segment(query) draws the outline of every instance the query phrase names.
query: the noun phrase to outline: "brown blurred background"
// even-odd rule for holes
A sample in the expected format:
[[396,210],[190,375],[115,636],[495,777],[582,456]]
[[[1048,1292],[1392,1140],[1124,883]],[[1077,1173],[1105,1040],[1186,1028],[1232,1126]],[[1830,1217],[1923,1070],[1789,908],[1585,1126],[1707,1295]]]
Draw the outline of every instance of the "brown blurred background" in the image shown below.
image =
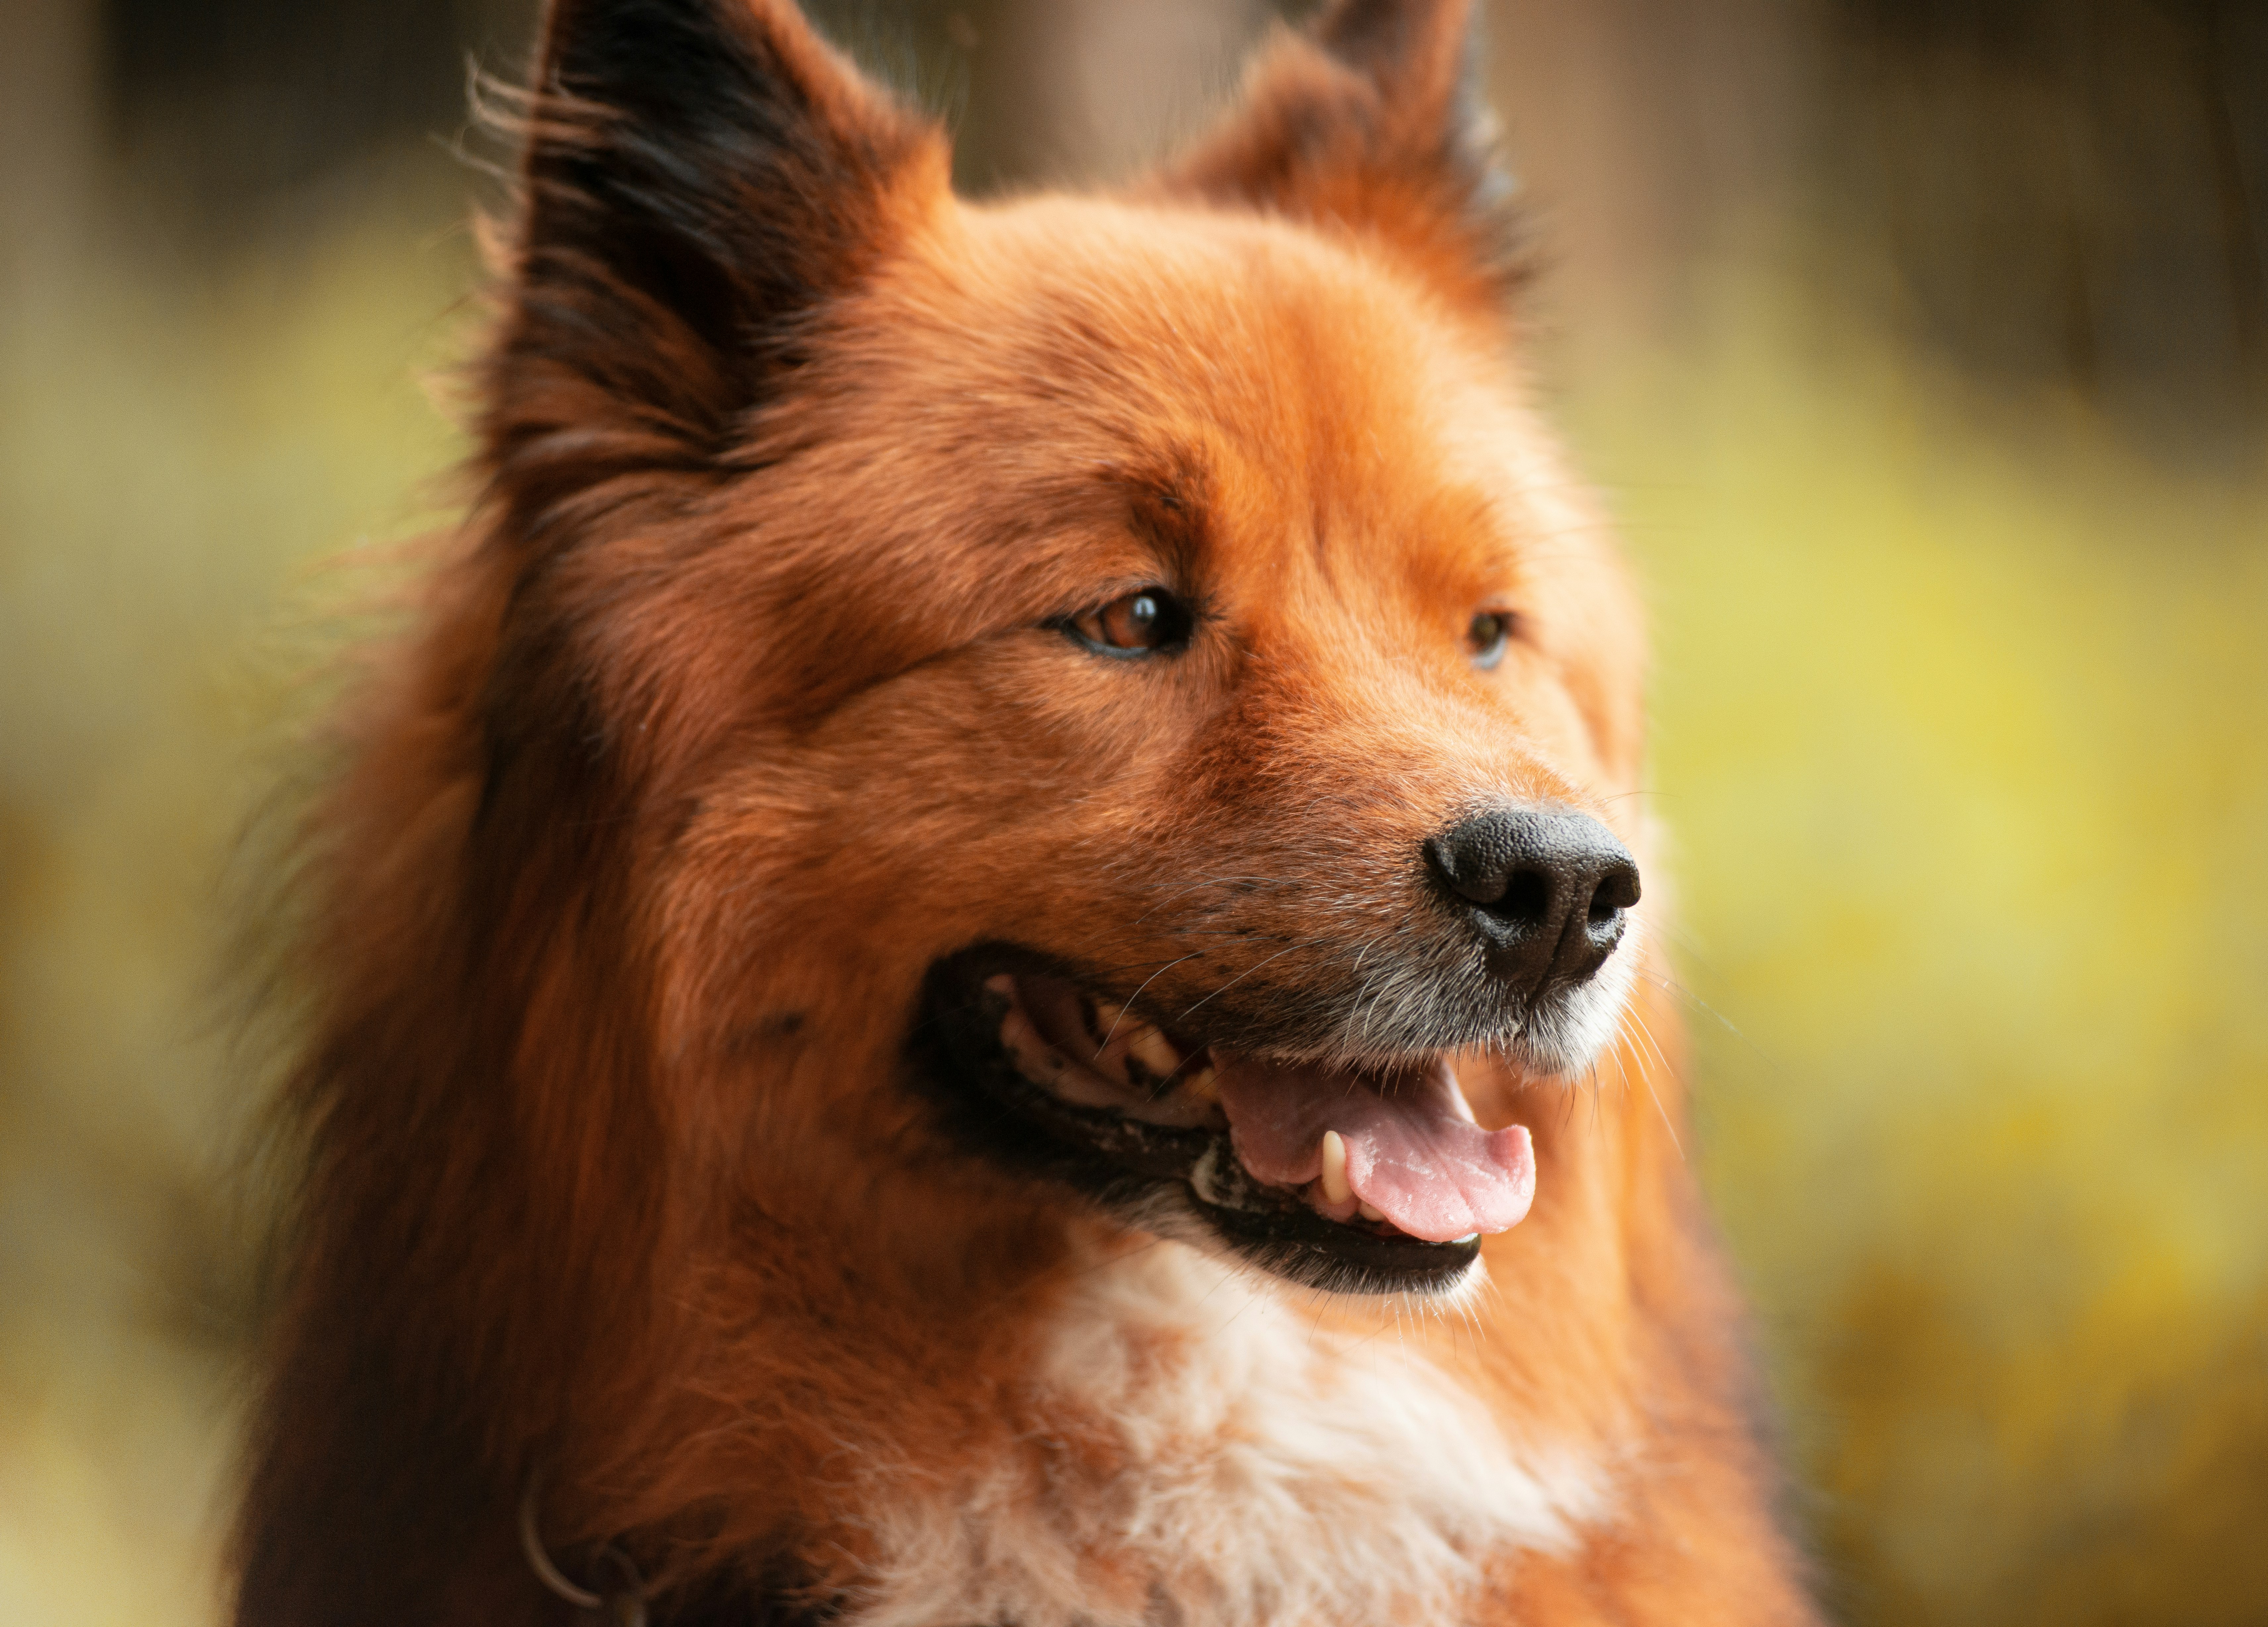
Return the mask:
[[[1699,1044],[1697,1159],[1752,1293],[1807,1529],[1838,1614],[1854,1623],[2219,1624],[2268,1616],[2268,4],[2216,0],[1492,0],[1491,82],[1550,269],[1533,303],[1536,375],[1628,536],[1656,611],[1655,804],[1678,854],[1682,965]],[[225,1171],[255,1083],[217,993],[232,833],[291,758],[288,731],[364,558],[445,515],[455,433],[418,382],[462,351],[475,279],[467,204],[497,196],[462,113],[467,59],[515,72],[533,25],[529,0],[10,0],[0,12],[0,1599],[20,1623],[210,1621],[240,1352],[257,1295]],[[961,185],[975,192],[1120,174],[1218,105],[1272,11],[1258,0],[830,0],[821,20],[874,69],[954,121]]]

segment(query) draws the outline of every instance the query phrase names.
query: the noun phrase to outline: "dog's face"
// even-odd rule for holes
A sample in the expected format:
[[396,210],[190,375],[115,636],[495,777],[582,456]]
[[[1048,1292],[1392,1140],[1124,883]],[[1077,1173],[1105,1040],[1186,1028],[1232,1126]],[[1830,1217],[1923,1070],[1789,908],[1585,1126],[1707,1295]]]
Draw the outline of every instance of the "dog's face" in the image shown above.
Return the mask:
[[1519,1221],[1535,1179],[1526,1132],[1499,1124],[1509,1083],[1582,1075],[1616,1032],[1637,961],[1638,869],[1620,836],[1638,765],[1638,625],[1609,547],[1513,385],[1504,323],[1390,240],[1158,190],[1138,201],[967,205],[910,182],[889,190],[862,275],[798,328],[792,366],[773,368],[712,472],[628,542],[560,565],[576,601],[608,606],[581,630],[608,728],[634,768],[666,1055],[706,1059],[756,1097],[753,1181],[784,1209],[824,1209],[858,1160],[867,1181],[1006,1183],[1238,1254],[1306,1283],[1352,1289],[1451,1288],[1467,1276],[1481,1234]]

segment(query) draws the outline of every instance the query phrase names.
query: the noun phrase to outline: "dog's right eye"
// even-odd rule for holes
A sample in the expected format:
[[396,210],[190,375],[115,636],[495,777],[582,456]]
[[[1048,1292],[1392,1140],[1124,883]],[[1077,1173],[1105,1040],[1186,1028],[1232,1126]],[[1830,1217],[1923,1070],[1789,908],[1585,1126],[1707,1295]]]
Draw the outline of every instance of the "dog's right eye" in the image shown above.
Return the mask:
[[1073,637],[1096,652],[1117,655],[1136,655],[1180,647],[1189,638],[1193,618],[1182,602],[1161,587],[1148,587],[1067,619],[1064,625]]

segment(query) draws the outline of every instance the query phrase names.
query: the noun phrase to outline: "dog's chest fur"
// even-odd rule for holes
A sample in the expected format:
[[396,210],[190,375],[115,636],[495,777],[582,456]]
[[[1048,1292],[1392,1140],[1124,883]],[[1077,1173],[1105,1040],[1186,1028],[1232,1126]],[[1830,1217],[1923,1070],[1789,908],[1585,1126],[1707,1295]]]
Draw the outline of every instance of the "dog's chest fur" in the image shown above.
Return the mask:
[[1390,1331],[1358,1341],[1329,1331],[1208,1259],[1167,1243],[1089,1274],[1060,1312],[1038,1375],[1010,1401],[1012,1448],[986,1461],[945,1468],[902,1461],[876,1462],[861,1499],[875,1560],[844,1618],[860,1627],[946,1627],[977,1623],[1032,1627],[1103,1627],[1162,1623],[1214,1627],[1460,1620],[1485,1562],[1520,1549],[1560,1549],[1606,1510],[1602,1467],[1570,1450],[1507,1440],[1485,1408]]

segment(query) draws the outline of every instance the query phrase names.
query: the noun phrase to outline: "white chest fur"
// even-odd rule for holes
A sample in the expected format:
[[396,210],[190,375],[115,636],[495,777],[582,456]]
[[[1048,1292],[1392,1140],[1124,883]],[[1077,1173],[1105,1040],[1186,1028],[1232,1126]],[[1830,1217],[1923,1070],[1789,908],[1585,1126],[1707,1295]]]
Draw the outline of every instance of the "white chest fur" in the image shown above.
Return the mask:
[[1014,1448],[992,1461],[938,1475],[908,1463],[877,1468],[867,1507],[879,1561],[845,1619],[863,1627],[1318,1627],[1457,1622],[1486,1557],[1515,1549],[1557,1549],[1604,1512],[1604,1474],[1580,1456],[1512,1443],[1473,1397],[1389,1332],[1359,1341],[1325,1332],[1269,1291],[1183,1246],[1163,1244],[1089,1274],[1067,1304],[1040,1373],[1001,1401],[1020,1415]]

